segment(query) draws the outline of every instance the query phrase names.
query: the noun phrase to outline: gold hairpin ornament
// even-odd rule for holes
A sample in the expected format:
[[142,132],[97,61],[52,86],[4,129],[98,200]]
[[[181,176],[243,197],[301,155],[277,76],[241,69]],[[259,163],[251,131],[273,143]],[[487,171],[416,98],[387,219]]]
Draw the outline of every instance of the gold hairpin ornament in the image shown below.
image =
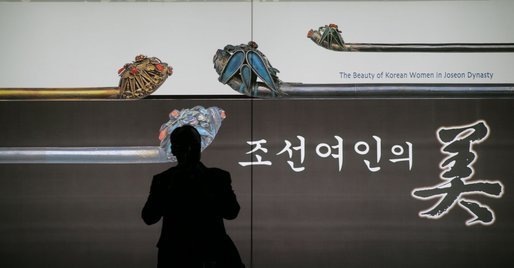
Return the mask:
[[173,68],[166,63],[161,61],[155,57],[147,57],[143,55],[138,55],[132,63],[125,64],[118,72],[120,78],[119,87],[89,87],[67,88],[0,88],[0,100],[25,100],[29,99],[50,100],[69,100],[92,99],[139,99],[147,97],[158,89],[173,72]]

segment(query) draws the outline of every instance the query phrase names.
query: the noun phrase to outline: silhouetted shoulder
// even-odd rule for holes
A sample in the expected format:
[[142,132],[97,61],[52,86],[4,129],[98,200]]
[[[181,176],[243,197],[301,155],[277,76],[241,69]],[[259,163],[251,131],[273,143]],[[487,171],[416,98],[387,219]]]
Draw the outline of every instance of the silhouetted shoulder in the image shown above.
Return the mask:
[[174,172],[176,168],[177,167],[172,167],[158,174],[154,175],[154,179],[156,178],[160,178],[169,176],[174,173]]
[[231,183],[230,173],[222,169],[218,168],[207,168],[208,171],[211,176],[218,178],[224,182],[227,183]]
[[165,185],[167,185],[173,173],[174,173],[175,167],[166,170],[160,173],[153,176],[150,192],[157,193],[157,192],[161,192],[166,188]]

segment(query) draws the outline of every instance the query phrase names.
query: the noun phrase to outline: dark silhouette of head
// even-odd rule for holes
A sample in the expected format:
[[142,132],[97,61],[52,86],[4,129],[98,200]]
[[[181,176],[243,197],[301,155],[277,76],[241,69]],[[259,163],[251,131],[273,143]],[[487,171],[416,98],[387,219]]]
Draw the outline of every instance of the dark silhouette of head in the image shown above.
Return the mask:
[[200,161],[201,141],[201,137],[197,130],[192,126],[188,125],[184,125],[175,129],[170,135],[171,149],[173,154],[176,157],[179,164],[180,165],[194,166]]

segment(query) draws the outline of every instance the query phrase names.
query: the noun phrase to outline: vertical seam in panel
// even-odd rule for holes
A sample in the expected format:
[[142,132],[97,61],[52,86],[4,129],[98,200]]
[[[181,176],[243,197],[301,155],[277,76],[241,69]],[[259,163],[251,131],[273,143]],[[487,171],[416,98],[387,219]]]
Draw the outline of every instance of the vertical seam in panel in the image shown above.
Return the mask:
[[[253,213],[254,215],[253,206],[253,176],[254,174],[253,169],[253,165],[251,165],[250,174],[250,212],[250,268],[253,268],[253,260],[254,254],[253,256],[254,251],[253,244]],[[254,41],[254,32],[253,34],[254,28],[254,0],[251,0],[250,11],[250,26],[251,41]],[[254,137],[253,138],[254,132],[253,134],[254,116],[253,97],[251,97],[250,102],[250,137],[252,142]],[[251,155],[251,161],[253,161],[253,152]]]

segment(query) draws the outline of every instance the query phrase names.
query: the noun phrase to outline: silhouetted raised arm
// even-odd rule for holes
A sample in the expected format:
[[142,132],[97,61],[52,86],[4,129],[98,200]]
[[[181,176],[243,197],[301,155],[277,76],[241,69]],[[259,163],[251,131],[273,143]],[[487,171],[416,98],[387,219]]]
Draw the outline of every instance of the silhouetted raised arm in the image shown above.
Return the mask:
[[152,183],[149,196],[143,208],[142,213],[142,217],[145,223],[149,225],[157,223],[163,215],[164,207],[163,209],[164,202],[162,201],[164,197],[163,194],[163,190],[161,186],[162,183],[158,176],[155,176],[152,181]]
[[222,217],[229,220],[235,219],[238,215],[240,208],[235,194],[232,188],[231,184],[231,180],[230,173],[220,169],[215,169],[217,174],[222,180],[223,184],[222,193],[221,199],[219,205],[220,212]]

